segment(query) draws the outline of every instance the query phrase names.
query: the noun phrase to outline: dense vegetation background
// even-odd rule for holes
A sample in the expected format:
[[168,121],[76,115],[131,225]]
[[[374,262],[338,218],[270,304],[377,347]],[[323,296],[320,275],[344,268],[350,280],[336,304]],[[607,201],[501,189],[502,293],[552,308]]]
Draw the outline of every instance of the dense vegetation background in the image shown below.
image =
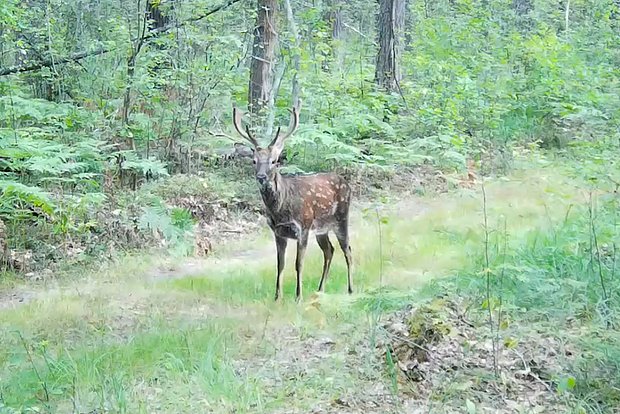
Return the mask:
[[[27,261],[42,263],[107,249],[106,244],[132,248],[147,243],[151,228],[169,241],[183,239],[180,234],[191,228],[191,218],[183,205],[165,204],[173,197],[197,191],[225,204],[249,203],[247,187],[235,185],[248,171],[229,170],[220,161],[233,145],[220,135],[231,135],[231,107],[248,105],[248,86],[255,54],[272,53],[263,83],[265,117],[253,121],[269,136],[274,128],[273,114],[282,125],[288,121],[286,109],[302,98],[302,128],[288,145],[287,169],[309,171],[338,168],[394,171],[425,164],[448,170],[465,170],[467,160],[487,160],[488,170],[508,166],[513,145],[562,148],[577,143],[603,141],[616,133],[620,105],[618,91],[618,8],[614,1],[408,1],[381,2],[402,19],[380,19],[378,3],[365,1],[260,2],[242,1],[124,1],[72,2],[3,0],[0,17],[0,90],[0,158],[2,197],[3,244],[13,251],[13,267]],[[273,25],[270,50],[254,45],[266,33],[253,31],[263,18]],[[394,83],[379,77],[384,55],[396,54]],[[394,38],[393,47],[383,47],[378,31]],[[203,189],[189,176],[198,174],[203,178]],[[277,5],[267,17],[257,12]],[[149,185],[162,177],[169,185]],[[35,258],[19,258],[32,251]]]
[[[549,228],[518,238],[520,217],[505,210],[495,218],[484,200],[483,235],[451,229],[449,216],[428,232],[426,242],[462,250],[473,240],[479,248],[458,278],[434,287],[476,303],[489,330],[496,360],[489,369],[499,376],[499,347],[516,348],[517,339],[529,336],[512,325],[565,329],[574,353],[582,355],[564,374],[549,380],[538,371],[536,381],[579,400],[561,400],[577,412],[612,412],[620,404],[618,339],[618,208],[620,128],[620,3],[616,0],[257,0],[73,0],[0,0],[0,245],[3,274],[37,279],[49,272],[117,257],[119,252],[158,247],[180,255],[208,253],[222,238],[255,230],[261,205],[244,151],[232,127],[232,106],[248,109],[248,122],[265,141],[288,120],[287,108],[301,103],[301,127],[286,145],[285,172],[340,171],[353,183],[359,199],[456,187],[467,171],[485,176],[506,174],[527,157],[526,170],[551,165],[571,180],[544,183],[558,202],[543,211],[514,202],[524,213],[549,219]],[[0,390],[0,413],[5,395],[11,407],[53,407],[56,396],[67,403],[72,380],[57,373],[42,350],[50,378],[41,380],[31,353],[18,357],[21,369],[34,369]],[[380,290],[355,311],[372,315],[397,308],[409,299],[386,299]],[[252,410],[264,403],[255,393],[236,400],[240,388],[231,387],[216,397],[240,409]],[[49,381],[60,383],[57,394],[34,397],[16,392],[27,383],[34,388]],[[215,383],[235,382],[232,368],[213,368],[197,372]],[[386,227],[386,244],[395,231],[379,211],[387,202],[383,197],[368,215]],[[190,289],[243,302],[215,285],[192,283]],[[360,271],[367,282],[383,270],[383,255]],[[104,377],[80,372],[83,389],[91,392]],[[3,372],[11,371],[12,355],[0,353]],[[423,252],[399,251],[403,265]],[[17,339],[2,344],[17,349],[31,339]],[[239,288],[253,300],[265,290]],[[104,395],[109,412],[125,412]],[[461,407],[476,413],[469,399]],[[505,186],[520,197],[528,198],[516,188]],[[271,266],[264,276],[270,285]],[[196,363],[189,353],[185,362]]]

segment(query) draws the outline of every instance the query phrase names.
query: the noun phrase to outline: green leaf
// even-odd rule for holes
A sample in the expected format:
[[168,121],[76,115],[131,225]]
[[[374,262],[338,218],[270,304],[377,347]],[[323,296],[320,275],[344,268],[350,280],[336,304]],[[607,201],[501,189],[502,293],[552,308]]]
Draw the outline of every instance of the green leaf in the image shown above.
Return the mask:
[[569,377],[564,377],[559,380],[557,388],[558,392],[562,393],[567,392],[575,388],[576,384],[576,379],[572,376],[567,376]]
[[467,399],[466,402],[467,413],[470,414],[475,414],[476,412],[476,407],[475,405],[471,400]]

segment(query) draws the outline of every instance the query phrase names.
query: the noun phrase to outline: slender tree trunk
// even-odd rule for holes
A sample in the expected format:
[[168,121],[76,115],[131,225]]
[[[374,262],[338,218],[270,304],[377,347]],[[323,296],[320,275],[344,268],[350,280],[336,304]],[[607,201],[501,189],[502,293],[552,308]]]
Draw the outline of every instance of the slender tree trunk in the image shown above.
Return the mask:
[[375,80],[378,86],[388,91],[393,91],[398,89],[401,74],[399,65],[402,52],[404,18],[405,14],[405,0],[380,0],[380,9],[378,17],[379,45],[379,49],[376,63]]
[[[162,30],[171,23],[168,15],[162,13],[160,9],[160,0],[147,0],[146,5],[146,17],[148,21],[147,28],[147,32],[151,32],[157,30]],[[150,76],[154,79],[155,85],[157,87],[161,86],[158,76],[158,72],[162,69],[168,66],[169,60],[163,53],[154,55],[154,56],[147,66],[147,70]],[[162,52],[166,50],[166,46],[160,43],[154,42],[151,47],[155,48]],[[172,4],[174,10],[174,1]]]
[[274,126],[275,120],[275,102],[279,93],[280,88],[284,75],[286,68],[286,61],[282,60],[276,64],[275,72],[272,91],[271,91],[268,104],[268,113],[264,130],[265,136],[271,137],[273,133]]
[[322,66],[325,71],[329,70],[331,63],[335,61],[339,68],[341,67],[343,62],[343,51],[340,43],[342,38],[344,27],[342,8],[342,0],[329,0],[327,3],[327,9],[324,18],[328,25],[331,29],[330,50],[329,49],[330,56],[326,56]]
[[162,13],[159,7],[161,1],[155,0],[148,0],[146,4],[146,10],[148,21],[148,30],[161,29],[169,24],[169,20],[168,16]]
[[342,9],[342,0],[333,0],[333,4],[330,13],[331,18],[330,18],[332,30],[332,40],[340,40],[342,37],[343,29],[344,29]]
[[[131,51],[127,59],[126,68],[126,83],[121,114],[121,118],[123,125],[128,126],[131,110],[131,104],[132,86],[134,79],[136,60],[144,44],[147,25],[147,15],[145,9],[139,9],[137,19],[137,30],[139,37],[136,42],[132,42]],[[133,150],[137,149],[133,137],[129,137],[127,143],[128,147]],[[129,34],[131,39],[131,16],[129,16],[127,21],[130,32]]]
[[300,69],[300,44],[299,35],[293,11],[289,0],[284,0],[289,28],[294,39],[294,45],[295,49],[292,54],[293,65],[292,88],[292,105],[297,108],[299,107],[300,91],[298,76]]
[[570,0],[566,0],[565,11],[565,22],[564,31],[567,32],[568,32],[569,28],[570,14]]
[[404,44],[402,49],[406,51],[411,51],[413,48],[413,29],[416,24],[416,13],[411,11],[412,0],[405,0],[405,13],[403,35],[403,40]]
[[275,49],[277,41],[276,24],[276,18],[277,0],[258,0],[258,11],[256,23],[254,30],[254,40],[252,52],[248,102],[250,112],[254,114],[260,113],[265,106],[268,105],[273,87],[273,70],[275,59]]

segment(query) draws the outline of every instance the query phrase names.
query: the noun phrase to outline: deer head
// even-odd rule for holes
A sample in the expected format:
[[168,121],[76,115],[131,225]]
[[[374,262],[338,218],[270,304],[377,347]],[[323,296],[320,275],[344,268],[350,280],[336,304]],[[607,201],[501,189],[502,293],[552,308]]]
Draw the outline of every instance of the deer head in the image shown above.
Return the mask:
[[278,127],[276,134],[269,145],[265,148],[261,147],[257,140],[252,134],[247,126],[244,129],[241,124],[241,119],[243,115],[235,106],[233,109],[233,121],[236,131],[246,140],[251,144],[251,148],[253,152],[253,162],[257,181],[262,185],[266,184],[273,181],[278,170],[279,165],[278,161],[283,149],[285,140],[293,134],[299,125],[299,116],[298,109],[294,107],[288,110],[291,112],[291,119],[288,131],[284,134],[280,134],[281,127]]

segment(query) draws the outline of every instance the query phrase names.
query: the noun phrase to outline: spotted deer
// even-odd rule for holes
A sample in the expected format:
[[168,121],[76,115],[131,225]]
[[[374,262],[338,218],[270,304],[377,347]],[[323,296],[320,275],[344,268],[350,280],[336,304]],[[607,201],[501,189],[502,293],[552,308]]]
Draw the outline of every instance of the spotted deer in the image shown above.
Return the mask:
[[310,233],[315,233],[316,239],[323,253],[324,259],[322,274],[317,291],[323,292],[335,249],[328,238],[331,230],[336,236],[346,259],[347,271],[348,292],[352,294],[352,281],[351,272],[352,260],[348,229],[351,188],[343,177],[334,173],[320,173],[308,175],[282,175],[279,171],[279,158],[282,152],[285,140],[293,134],[299,125],[299,116],[298,109],[294,107],[290,110],[291,119],[288,131],[282,134],[279,127],[270,145],[262,147],[247,126],[243,128],[241,122],[242,114],[237,108],[233,108],[233,123],[237,132],[252,145],[255,175],[266,210],[268,224],[274,234],[277,253],[277,267],[275,301],[281,300],[282,294],[282,274],[285,263],[285,255],[288,239],[297,240],[296,271],[296,302],[302,300],[302,278],[304,257]]

